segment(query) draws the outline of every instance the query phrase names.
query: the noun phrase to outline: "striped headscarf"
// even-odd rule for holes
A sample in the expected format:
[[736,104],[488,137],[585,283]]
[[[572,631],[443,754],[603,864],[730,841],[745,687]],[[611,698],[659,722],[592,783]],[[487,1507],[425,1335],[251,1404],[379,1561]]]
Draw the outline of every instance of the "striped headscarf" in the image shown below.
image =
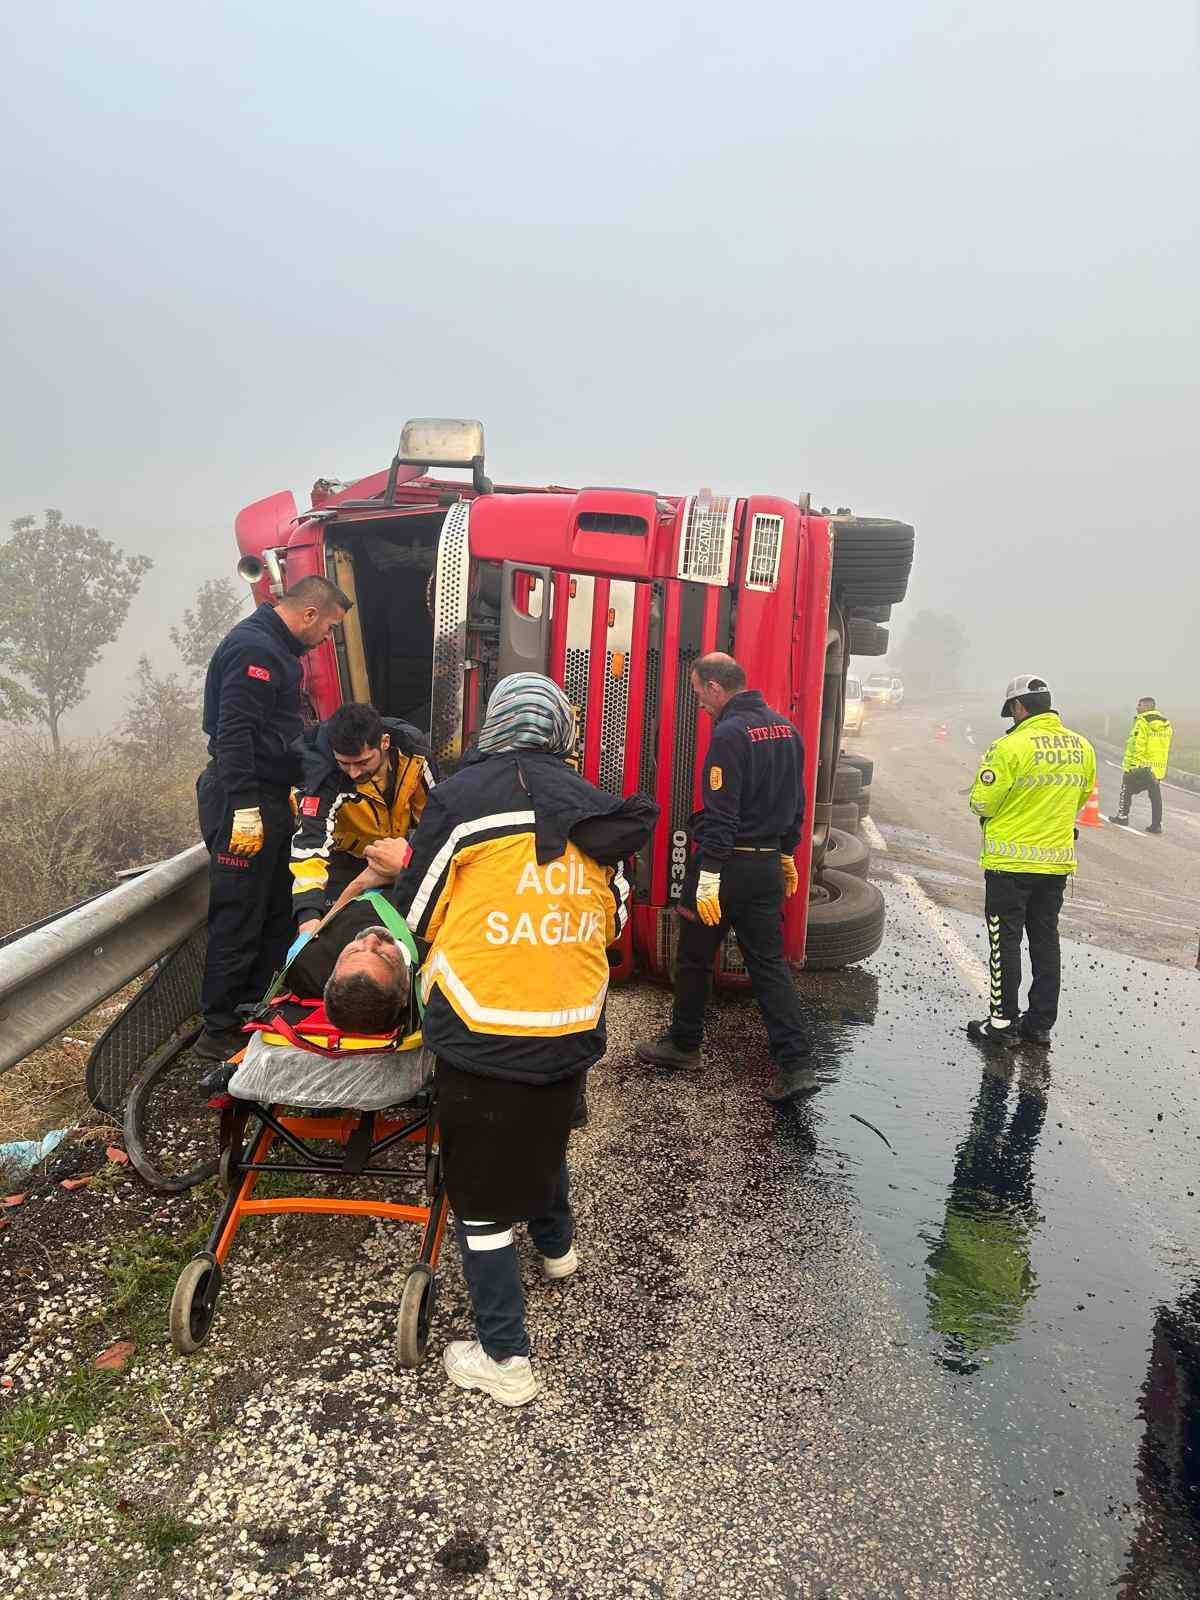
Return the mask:
[[518,672],[505,677],[494,688],[488,702],[486,717],[478,739],[480,752],[493,753],[525,749],[539,749],[563,756],[571,754],[575,740],[575,719],[573,709],[560,688],[545,676],[531,672]]

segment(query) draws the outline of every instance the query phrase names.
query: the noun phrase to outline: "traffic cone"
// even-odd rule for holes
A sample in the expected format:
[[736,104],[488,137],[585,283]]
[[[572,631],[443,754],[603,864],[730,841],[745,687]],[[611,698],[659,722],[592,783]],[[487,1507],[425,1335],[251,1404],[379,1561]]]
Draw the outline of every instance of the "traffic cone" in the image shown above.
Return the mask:
[[1096,781],[1083,808],[1078,816],[1078,824],[1083,827],[1100,828],[1104,825],[1100,810],[1099,787]]

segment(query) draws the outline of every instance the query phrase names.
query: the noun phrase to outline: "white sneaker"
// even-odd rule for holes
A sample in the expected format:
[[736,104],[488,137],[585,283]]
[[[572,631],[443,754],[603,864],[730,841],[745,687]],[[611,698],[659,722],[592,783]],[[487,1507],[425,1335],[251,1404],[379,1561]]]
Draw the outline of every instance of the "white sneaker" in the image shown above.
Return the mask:
[[575,1274],[578,1269],[579,1261],[573,1243],[564,1255],[557,1257],[542,1257],[542,1268],[545,1278],[552,1281],[565,1279]]
[[454,1384],[463,1389],[484,1391],[504,1405],[512,1407],[523,1405],[535,1397],[539,1390],[528,1356],[512,1356],[500,1361],[492,1359],[478,1341],[453,1341],[444,1350],[443,1362],[447,1375]]

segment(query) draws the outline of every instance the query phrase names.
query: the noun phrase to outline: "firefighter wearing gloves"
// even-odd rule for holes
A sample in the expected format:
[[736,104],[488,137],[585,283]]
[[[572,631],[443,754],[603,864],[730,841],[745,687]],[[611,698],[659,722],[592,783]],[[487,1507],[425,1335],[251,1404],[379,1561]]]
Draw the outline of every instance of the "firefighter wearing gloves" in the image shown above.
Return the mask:
[[206,1030],[194,1048],[205,1059],[222,1060],[241,1044],[239,1007],[259,1001],[287,948],[291,933],[288,852],[294,828],[289,791],[301,774],[294,745],[302,733],[300,656],[323,641],[352,602],[323,577],[302,578],[276,605],[265,603],[231,630],[215,651],[205,678],[203,721],[211,759],[196,784],[200,830],[211,857],[207,955],[200,997]]
[[[502,679],[491,694],[477,749],[432,792],[412,841],[412,857],[392,892],[414,935],[431,943],[421,974],[424,1042],[435,1054],[439,1131],[447,1188],[478,1337],[451,1343],[443,1354],[447,1375],[460,1388],[482,1390],[506,1406],[522,1405],[536,1395],[513,1224],[526,1221],[546,1279],[564,1280],[578,1269],[565,1155],[582,1079],[606,1048],[605,1003],[610,971],[606,947],[621,935],[627,918],[628,888],[620,863],[643,848],[657,817],[657,806],[638,795],[623,800],[592,787],[567,764],[575,742],[574,713],[560,688],[539,673],[521,672]],[[370,846],[367,859],[386,868],[393,845]]]
[[[986,921],[989,941],[990,1015],[985,1021],[969,1023],[967,1032],[974,1041],[1009,1049],[1024,1041],[1048,1046],[1057,1017],[1060,983],[1059,916],[1067,877],[1076,872],[1076,816],[1088,799],[1096,778],[1096,757],[1088,740],[1066,728],[1051,706],[1051,694],[1044,678],[1022,674],[1010,681],[1000,716],[1013,718],[1013,727],[986,750],[970,793],[970,807],[981,819]],[[1025,1016],[1019,1012],[1022,935],[1028,938],[1032,976]]]
[[1153,835],[1161,835],[1163,809],[1160,783],[1167,773],[1173,728],[1169,720],[1157,711],[1155,698],[1146,696],[1138,699],[1136,714],[1124,751],[1121,795],[1118,813],[1109,819],[1120,825],[1128,825],[1133,796],[1144,791],[1149,794],[1151,809],[1151,824],[1145,831]]
[[299,932],[311,931],[349,883],[361,872],[368,848],[382,840],[406,838],[417,825],[436,778],[427,740],[415,726],[382,716],[368,703],[343,704],[322,726],[306,732],[299,745],[304,775],[297,798],[298,826],[291,846],[292,909]]
[[793,856],[803,823],[803,744],[791,721],[768,706],[759,692],[747,689],[744,669],[727,654],[713,653],[697,659],[691,674],[691,690],[715,724],[703,772],[703,809],[693,821],[694,854],[685,878],[681,898],[675,994],[670,1028],[658,1038],[637,1043],[636,1054],[645,1064],[689,1069],[699,1066],[706,1004],[714,958],[729,929],[736,933],[778,1071],[766,1097],[778,1104],[811,1092],[821,1081],[806,1063],[811,1049],[801,1021],[799,1003],[783,948],[782,915],[784,899],[795,893],[800,880]]

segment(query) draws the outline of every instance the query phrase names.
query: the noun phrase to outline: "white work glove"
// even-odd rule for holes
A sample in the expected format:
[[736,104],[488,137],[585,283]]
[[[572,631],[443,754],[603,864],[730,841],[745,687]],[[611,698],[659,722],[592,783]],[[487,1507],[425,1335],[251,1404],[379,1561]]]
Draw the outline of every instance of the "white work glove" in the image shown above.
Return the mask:
[[248,857],[256,856],[263,848],[263,824],[260,808],[255,806],[235,809],[230,834],[229,849],[232,854]]
[[702,870],[699,874],[696,891],[696,911],[701,921],[708,926],[717,926],[721,920],[720,893],[720,872]]
[[799,875],[794,859],[790,854],[781,853],[781,867],[783,875],[785,898],[789,898],[795,894],[799,885]]

